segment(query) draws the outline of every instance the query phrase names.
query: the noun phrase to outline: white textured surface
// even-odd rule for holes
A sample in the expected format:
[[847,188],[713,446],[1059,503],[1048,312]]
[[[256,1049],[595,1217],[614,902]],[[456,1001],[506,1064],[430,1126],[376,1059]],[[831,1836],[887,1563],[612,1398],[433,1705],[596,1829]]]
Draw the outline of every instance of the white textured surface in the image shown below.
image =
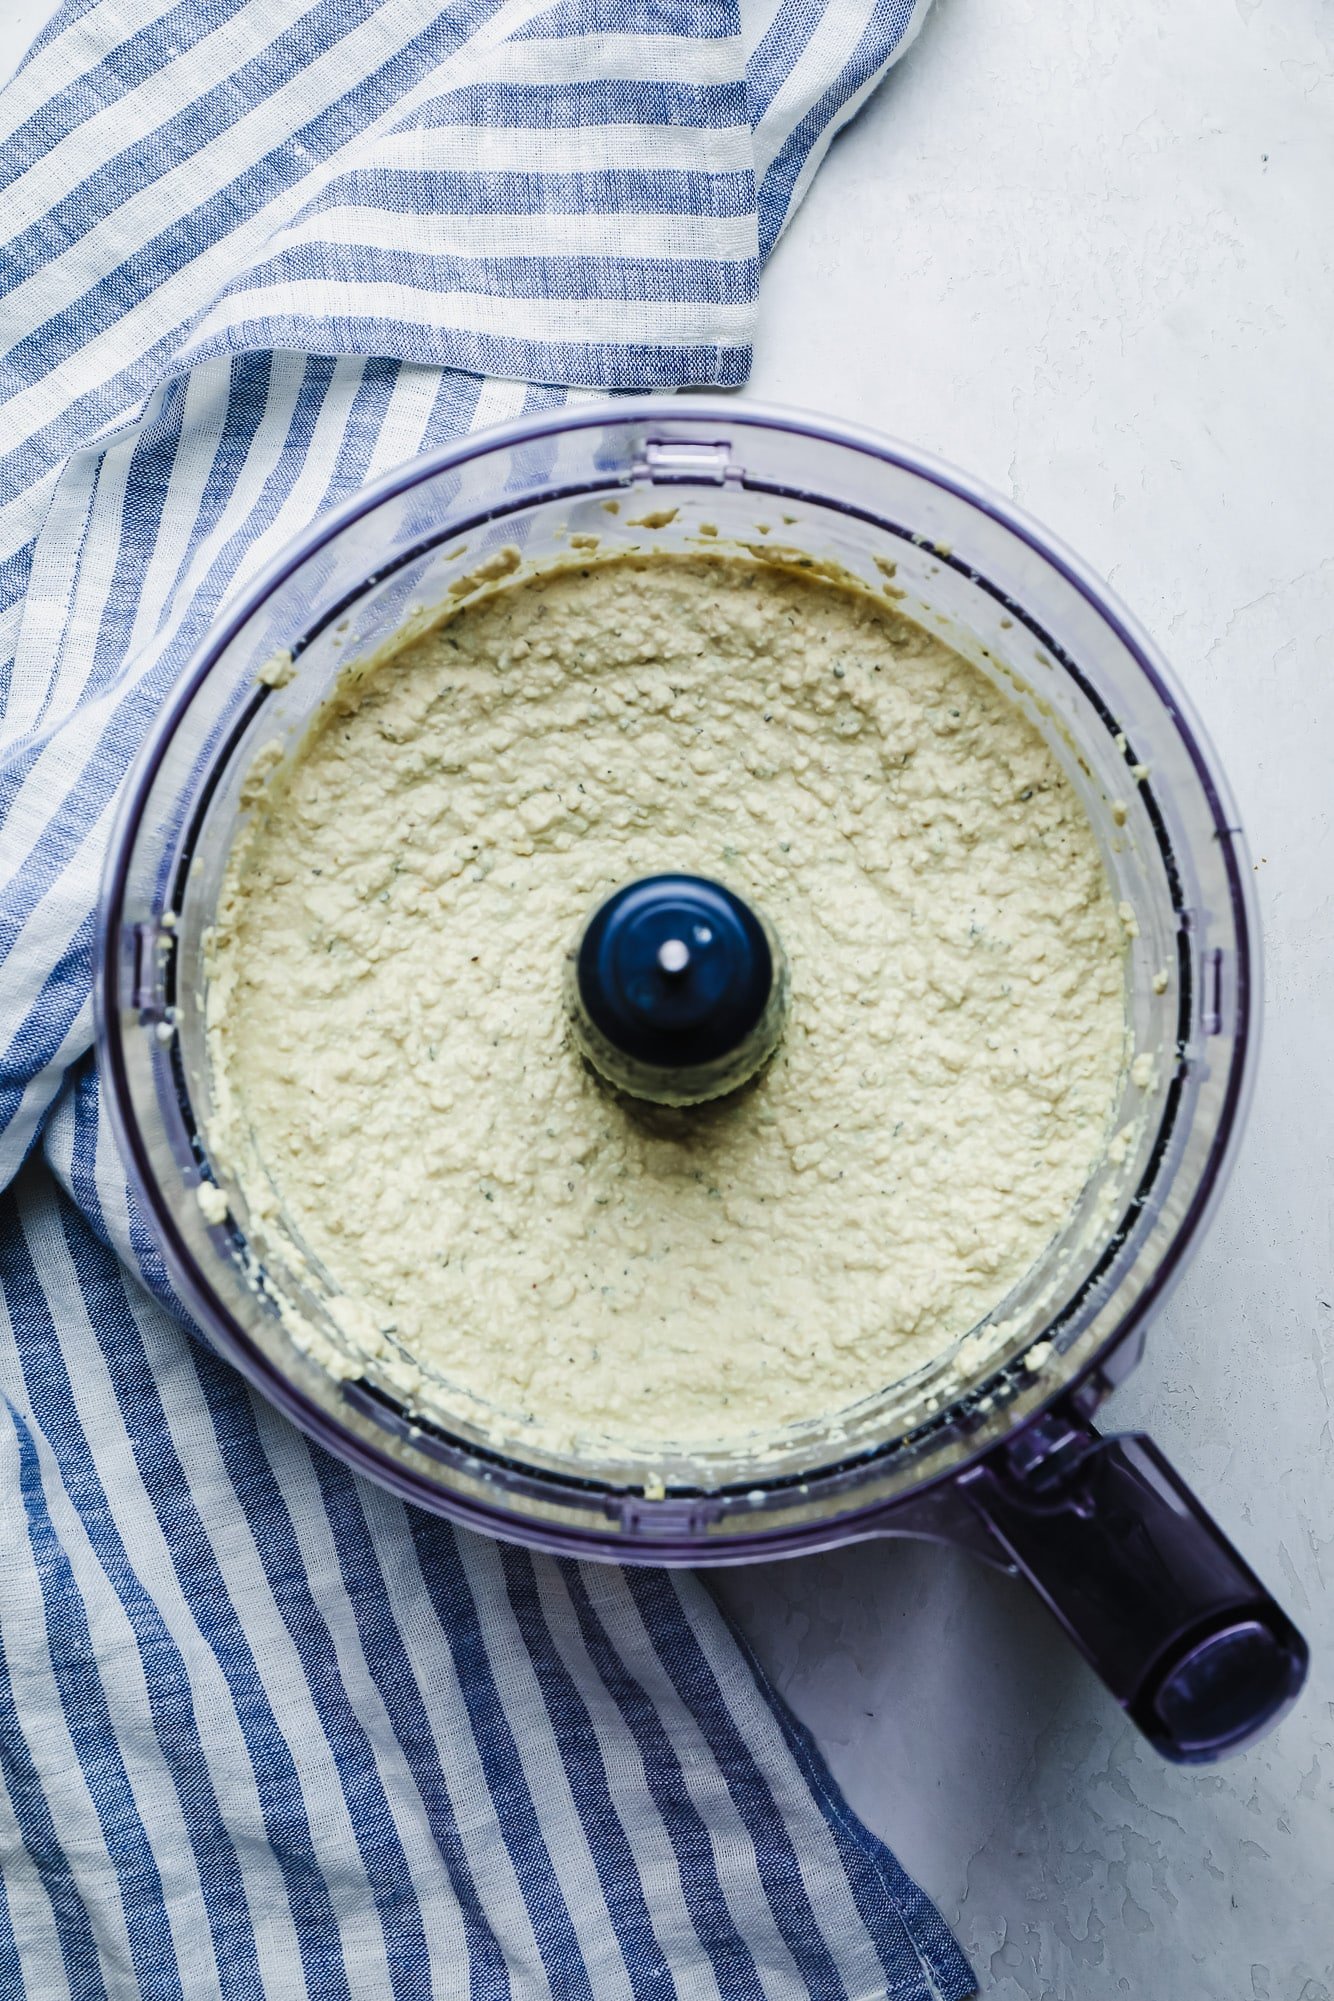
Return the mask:
[[8,79],[31,42],[46,24],[55,11],[54,0],[7,0],[0,21],[0,79]]
[[[1016,496],[1105,572],[1164,644],[1196,696],[1232,777],[1256,853],[1268,953],[1266,1049],[1250,1138],[1217,1224],[1107,1421],[1152,1429],[1305,1629],[1317,1653],[1309,1691],[1278,1733],[1242,1757],[1205,1774],[1169,1769],[1145,1750],[1022,1589],[946,1552],[894,1542],[726,1577],[722,1590],[859,1809],[941,1902],[995,2001],[1334,2001],[1334,1444],[1330,1421],[1334,1311],[1334,937],[1329,800],[1334,769],[1334,267],[1334,13],[1320,0],[1107,0],[1094,10],[1039,0],[938,0],[916,50],[830,157],[768,276],[754,394],[856,418],[934,449]],[[51,11],[46,0],[9,0],[0,17],[0,74]]]
[[1334,959],[1329,799],[1334,770],[1334,276],[1334,13],[1314,0],[1105,0],[1098,8],[940,0],[917,47],[859,123],[837,142],[768,277],[754,394],[837,411],[937,450],[1016,497],[1102,570],[1161,641],[1194,694],[1234,782],[1257,861],[1268,957],[1265,1049],[1256,1108],[1238,1171],[1212,1233],[1104,1423],[1152,1430],[1306,1631],[1317,1657],[1302,1703],[1269,1741],[1208,1773],[1170,1769],[1145,1749],[1021,1587],[927,1547],[891,1543],[726,1578],[722,1590],[858,1807],[939,1900],[995,2001],[1327,2001],[1334,1992],[1334,1441],[1331,1437]]

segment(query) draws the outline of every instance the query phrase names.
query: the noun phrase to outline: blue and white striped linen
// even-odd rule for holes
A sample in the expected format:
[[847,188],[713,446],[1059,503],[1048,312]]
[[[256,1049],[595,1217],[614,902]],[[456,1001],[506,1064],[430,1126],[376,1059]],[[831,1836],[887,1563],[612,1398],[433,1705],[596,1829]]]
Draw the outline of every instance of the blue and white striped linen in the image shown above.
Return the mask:
[[596,390],[744,380],[760,269],[832,134],[912,37],[923,0],[708,0],[68,0],[0,99],[0,218],[13,234],[0,269],[0,668],[4,829],[0,860],[0,1506],[0,1994],[46,2001],[492,1998],[633,2001],[963,1996],[973,1981],[931,1904],[843,1806],[815,1752],[694,1578],[556,1563],[458,1532],[367,1485],[295,1432],[190,1334],[128,1191],[100,1104],[88,1005],[93,909],[114,795],[148,720],[222,602],[312,516],[404,458],[467,430]]

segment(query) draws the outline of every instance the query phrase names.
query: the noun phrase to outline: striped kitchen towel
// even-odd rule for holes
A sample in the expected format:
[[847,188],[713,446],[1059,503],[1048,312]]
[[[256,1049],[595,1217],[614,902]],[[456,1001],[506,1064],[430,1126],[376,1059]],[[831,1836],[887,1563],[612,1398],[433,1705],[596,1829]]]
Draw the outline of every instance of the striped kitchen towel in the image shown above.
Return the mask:
[[536,1559],[407,1509],[307,1443],[190,1334],[130,1198],[99,1101],[89,1004],[93,907],[114,795],[148,720],[221,604],[310,518],[398,461],[476,426],[600,390],[745,380],[760,269],[832,135],[911,39],[923,0],[443,0],[67,0],[0,99],[0,284],[0,658],[3,845],[0,851],[0,1507],[0,1995],[54,2001],[428,2001],[963,1996],[972,1979],[933,1907],[841,1802],[808,1738],[757,1675],[697,1579]]

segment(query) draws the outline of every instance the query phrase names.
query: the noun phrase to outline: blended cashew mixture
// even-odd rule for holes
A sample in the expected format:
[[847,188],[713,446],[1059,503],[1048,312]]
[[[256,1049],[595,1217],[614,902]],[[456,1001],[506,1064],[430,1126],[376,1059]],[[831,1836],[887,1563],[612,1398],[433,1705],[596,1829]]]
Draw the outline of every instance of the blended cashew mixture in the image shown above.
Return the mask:
[[[1126,1048],[1122,930],[1092,829],[1074,791],[1030,720],[948,644],[867,594],[744,558],[641,556],[561,569],[503,585],[341,686],[296,756],[272,778],[232,858],[210,953],[209,1036],[218,1097],[214,1150],[241,1173],[253,1220],[276,1205],[337,1290],[332,1309],[359,1346],[405,1348],[425,1373],[492,1406],[496,1431],[562,1449],[605,1438],[631,1450],[720,1446],[846,1407],[940,1355],[998,1304],[1059,1230],[1105,1144]],[[579,1059],[562,1009],[562,960],[592,906],[629,878],[670,870],[719,877],[768,913],[791,962],[792,999],[785,1039],[760,1079],[731,1098],[677,1112],[617,1098]]]

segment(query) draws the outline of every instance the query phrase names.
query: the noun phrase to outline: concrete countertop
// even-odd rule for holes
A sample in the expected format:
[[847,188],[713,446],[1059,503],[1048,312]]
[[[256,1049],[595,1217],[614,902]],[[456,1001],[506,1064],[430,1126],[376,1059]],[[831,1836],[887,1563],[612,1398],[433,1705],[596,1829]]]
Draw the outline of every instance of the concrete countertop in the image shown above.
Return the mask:
[[1316,1659],[1302,1702],[1269,1740],[1210,1771],[1171,1769],[1145,1748],[1024,1588],[946,1551],[895,1542],[724,1577],[720,1592],[798,1713],[813,1729],[851,1801],[940,1902],[993,2001],[1330,2001],[1334,1986],[1334,1475],[1329,1396],[1334,1383],[1334,873],[1330,837],[1334,728],[1334,14],[1314,0],[1106,0],[1098,9],[938,0],[915,49],[829,156],[767,275],[753,395],[837,412],[935,450],[1017,499],[1104,573],[1157,638],[1194,696],[1239,797],[1257,871],[1267,957],[1264,1049],[1255,1108],[1237,1170],[1210,1235],[1151,1337],[1145,1363],[1103,1412],[1103,1427],[1150,1429],[1305,1631]]
[[[1104,1423],[1152,1431],[1306,1631],[1316,1658],[1298,1709],[1259,1747],[1210,1771],[1173,1770],[1147,1751],[1025,1590],[946,1550],[891,1542],[725,1576],[719,1591],[828,1757],[851,1801],[938,1900],[996,2001],[1330,2001],[1334,1994],[1334,1448],[1330,1420],[1334,1316],[1334,917],[1329,833],[1334,731],[1334,259],[1334,14],[1318,0],[1105,0],[1096,11],[1030,1],[938,0],[915,49],[830,155],[768,274],[752,394],[869,423],[940,453],[1018,499],[1105,574],[1164,646],[1195,697],[1235,787],[1254,851],[1268,957],[1264,1060],[1251,1130],[1217,1222]],[[0,22],[0,76],[52,11],[48,0],[11,0]]]

